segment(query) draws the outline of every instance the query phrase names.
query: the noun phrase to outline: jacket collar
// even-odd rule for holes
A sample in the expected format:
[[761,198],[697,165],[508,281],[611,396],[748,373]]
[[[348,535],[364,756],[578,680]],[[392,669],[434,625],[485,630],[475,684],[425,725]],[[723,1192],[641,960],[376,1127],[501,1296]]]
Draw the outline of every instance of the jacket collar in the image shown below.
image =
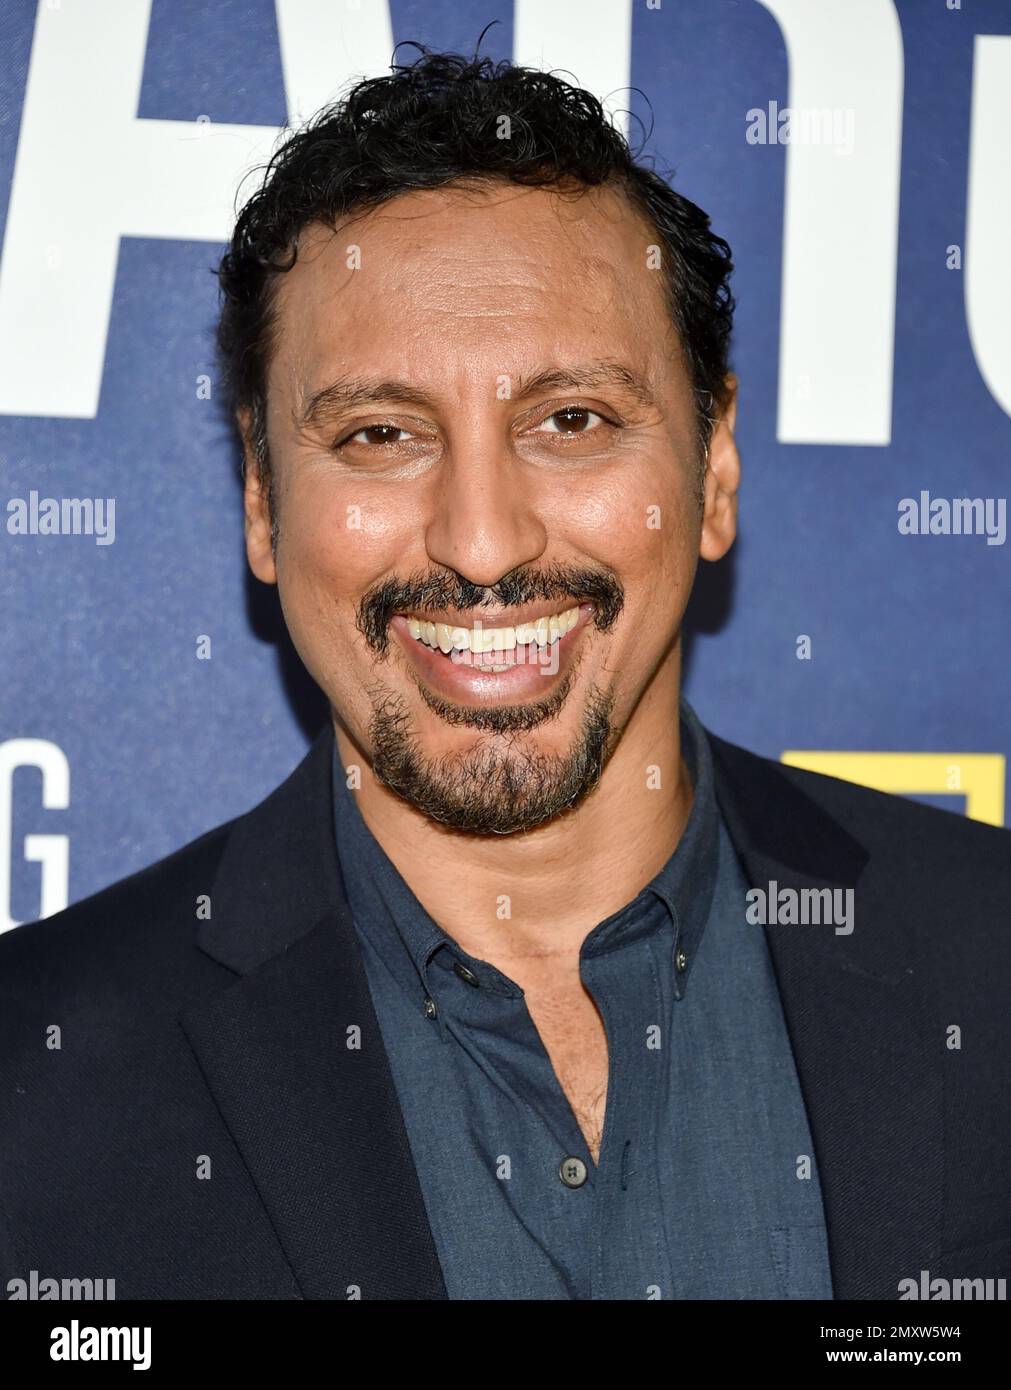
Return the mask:
[[209,1088],[251,1175],[301,1294],[306,1299],[444,1300],[446,1291],[342,883],[332,831],[331,761],[334,731],[327,725],[293,774],[257,808],[232,823],[211,892],[211,918],[198,924],[198,946],[238,977],[208,1000],[185,1010],[180,1019]]
[[[212,918],[198,924],[199,948],[238,977],[207,1001],[185,1010],[181,1020],[207,1082],[250,1171],[304,1297],[420,1299],[447,1297],[343,886],[333,837],[332,728],[328,722],[288,781],[230,828],[212,890]],[[904,934],[889,929],[863,847],[816,803],[780,766],[710,735],[719,804],[752,887],[852,887],[856,896],[855,931],[840,937],[828,926],[777,926],[766,931],[808,1114],[825,1211],[835,1298],[896,1298],[898,1279],[914,1274],[939,1237],[943,1142],[939,1060]]]
[[800,787],[806,777],[710,735],[721,808],[751,887],[804,890],[837,887],[853,891],[854,927],[850,935],[837,935],[832,926],[782,924],[765,928],[808,1116],[823,1199],[835,1299],[897,1298],[899,1279],[915,1275],[929,1255],[940,1250],[944,1149],[941,1049],[935,1013],[920,981],[912,923],[897,923],[887,861],[876,865],[866,849]]

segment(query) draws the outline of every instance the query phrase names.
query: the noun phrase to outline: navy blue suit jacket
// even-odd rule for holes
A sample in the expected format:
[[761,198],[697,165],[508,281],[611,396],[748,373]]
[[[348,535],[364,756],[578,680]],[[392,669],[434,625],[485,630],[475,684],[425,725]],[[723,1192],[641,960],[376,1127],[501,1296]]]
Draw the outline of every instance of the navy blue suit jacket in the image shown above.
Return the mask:
[[[12,1278],[113,1278],[117,1298],[440,1299],[445,1289],[342,885],[332,833],[331,729],[326,727],[290,778],[259,806],[164,860],[57,915],[0,936],[0,1297]],[[1011,901],[1011,834],[924,806],[776,764],[711,736],[721,807],[747,875],[754,886],[855,888],[855,930],[842,936],[826,925],[765,927],[808,1113],[823,1192],[835,1297],[897,1299],[901,1279],[1007,1277],[1011,1263],[1011,1170],[1004,1145],[1009,1087],[1008,924]],[[210,919],[196,916],[201,896],[210,896]],[[59,1049],[46,1046],[52,1024],[61,1028]],[[952,1025],[961,1029],[961,1047],[948,1045]]]

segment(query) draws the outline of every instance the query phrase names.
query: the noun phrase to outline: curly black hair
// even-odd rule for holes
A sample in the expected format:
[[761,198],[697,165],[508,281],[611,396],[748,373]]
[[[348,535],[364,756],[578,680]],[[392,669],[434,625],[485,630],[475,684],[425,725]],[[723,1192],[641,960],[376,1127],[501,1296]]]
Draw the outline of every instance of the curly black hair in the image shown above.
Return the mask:
[[[261,480],[270,481],[266,420],[266,380],[277,328],[270,289],[278,274],[295,265],[300,232],[317,220],[328,225],[413,190],[503,180],[521,185],[580,190],[606,184],[620,189],[657,230],[670,312],[689,365],[697,401],[699,441],[704,462],[717,410],[726,402],[725,382],[734,303],[728,284],[732,263],[729,245],[710,230],[710,218],[651,168],[642,166],[595,96],[550,73],[484,57],[438,52],[412,42],[421,55],[410,64],[391,63],[391,75],[363,80],[289,136],[267,163],[262,184],[241,210],[228,248],[217,270],[222,302],[216,338],[220,373],[231,411],[249,409],[251,440]],[[510,138],[500,138],[505,117]]]

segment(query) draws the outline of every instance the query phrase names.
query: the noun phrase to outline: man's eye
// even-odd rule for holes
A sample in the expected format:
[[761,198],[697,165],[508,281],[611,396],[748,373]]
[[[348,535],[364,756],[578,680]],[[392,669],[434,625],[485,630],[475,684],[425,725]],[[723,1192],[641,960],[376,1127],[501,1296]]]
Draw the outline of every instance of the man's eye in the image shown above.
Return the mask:
[[386,445],[402,442],[397,436],[409,437],[409,432],[397,426],[379,423],[364,427],[338,441],[336,447],[342,447],[353,442],[359,442],[369,445]]
[[557,421],[555,427],[546,429],[546,433],[574,434],[585,433],[597,427],[590,422],[606,423],[602,416],[586,408],[568,407],[554,413],[545,420],[538,429],[542,429]]

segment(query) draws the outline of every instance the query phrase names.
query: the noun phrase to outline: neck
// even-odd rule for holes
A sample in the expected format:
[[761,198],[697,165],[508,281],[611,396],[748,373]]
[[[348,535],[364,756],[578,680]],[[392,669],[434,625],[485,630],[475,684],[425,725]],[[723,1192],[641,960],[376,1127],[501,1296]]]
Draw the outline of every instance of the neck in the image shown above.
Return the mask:
[[[692,804],[691,780],[682,756],[677,712],[680,670],[678,645],[658,670],[628,720],[597,785],[576,808],[531,831],[504,836],[474,836],[448,831],[375,780],[366,762],[356,802],[366,824],[429,915],[471,955],[515,972],[518,962],[577,957],[584,938],[601,921],[624,906],[659,872],[681,838]],[[362,763],[361,756],[341,726],[335,726],[341,764]]]

